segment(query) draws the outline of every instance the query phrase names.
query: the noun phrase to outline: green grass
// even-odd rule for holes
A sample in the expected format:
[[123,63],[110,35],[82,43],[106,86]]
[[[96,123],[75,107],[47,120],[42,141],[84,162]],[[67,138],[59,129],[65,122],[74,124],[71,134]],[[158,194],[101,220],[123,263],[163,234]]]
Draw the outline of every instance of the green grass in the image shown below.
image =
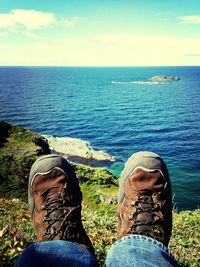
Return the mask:
[[7,267],[12,266],[18,256],[28,244],[35,240],[35,235],[29,215],[27,211],[27,206],[24,202],[20,201],[8,200],[4,199],[0,199],[0,214],[1,218],[0,225],[0,267]]
[[36,158],[36,152],[38,148],[32,141],[33,138],[38,135],[30,131],[18,126],[13,126],[3,121],[0,121],[0,197],[19,197],[26,201],[27,197],[27,190],[28,177],[31,165],[32,165]]
[[173,224],[174,222],[172,236],[170,243],[170,247],[169,247],[174,256],[179,259],[179,262],[181,266],[200,266],[200,210],[198,209],[197,209],[193,211],[184,211],[178,214],[176,213],[173,214]]
[[[36,240],[36,236],[31,221],[30,216],[27,210],[27,204],[23,201],[14,199],[12,200],[0,199],[0,265],[2,267],[10,267],[15,261],[19,254],[21,254],[25,247]],[[174,212],[173,216],[174,220],[173,231],[169,246],[169,250],[173,253],[181,266],[192,266],[197,267],[200,263],[200,239],[199,228],[200,210],[195,210],[193,211],[183,211],[179,214]],[[83,222],[86,230],[95,248],[97,258],[101,266],[103,266],[107,251],[116,239],[116,227],[117,223],[116,206],[110,206],[105,206],[95,210],[93,208],[86,206],[83,207]]]

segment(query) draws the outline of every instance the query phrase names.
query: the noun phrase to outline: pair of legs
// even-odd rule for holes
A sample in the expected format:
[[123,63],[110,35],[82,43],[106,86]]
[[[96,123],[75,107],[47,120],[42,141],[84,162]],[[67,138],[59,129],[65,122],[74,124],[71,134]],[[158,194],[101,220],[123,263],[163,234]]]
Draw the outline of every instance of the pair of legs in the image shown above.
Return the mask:
[[[108,253],[106,260],[106,266],[138,266],[178,266],[173,257],[168,251],[167,248],[171,234],[172,224],[172,212],[171,185],[167,168],[164,162],[157,154],[150,152],[139,152],[132,155],[126,163],[120,181],[118,203],[118,219],[117,240],[112,246]],[[94,249],[85,231],[81,219],[81,209],[82,195],[77,178],[70,164],[63,158],[57,155],[49,155],[40,158],[34,163],[31,169],[29,179],[29,206],[32,216],[33,225],[37,233],[38,242],[28,247],[19,258],[16,263],[15,267],[50,266],[62,267],[67,266],[81,266],[94,267],[98,265],[95,255]]]

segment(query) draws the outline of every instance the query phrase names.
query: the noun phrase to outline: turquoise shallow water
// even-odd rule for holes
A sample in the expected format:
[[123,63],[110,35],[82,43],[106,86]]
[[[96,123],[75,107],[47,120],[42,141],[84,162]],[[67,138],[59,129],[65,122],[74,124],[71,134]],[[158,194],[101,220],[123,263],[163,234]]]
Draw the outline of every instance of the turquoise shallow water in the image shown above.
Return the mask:
[[[119,174],[126,159],[134,152],[142,150],[151,150],[161,155],[167,163],[172,181],[174,194],[174,204],[181,209],[193,209],[199,205],[200,185],[199,181],[200,173],[200,67],[148,67],[134,68],[130,67],[108,68],[92,68],[26,67],[0,67],[0,118],[15,124],[21,125],[37,132],[55,136],[69,136],[83,139],[89,141],[94,148],[105,150],[117,157],[117,161],[109,167],[114,173]],[[113,82],[147,81],[153,75],[177,75],[181,77],[180,81],[157,85],[133,84],[118,84]]]

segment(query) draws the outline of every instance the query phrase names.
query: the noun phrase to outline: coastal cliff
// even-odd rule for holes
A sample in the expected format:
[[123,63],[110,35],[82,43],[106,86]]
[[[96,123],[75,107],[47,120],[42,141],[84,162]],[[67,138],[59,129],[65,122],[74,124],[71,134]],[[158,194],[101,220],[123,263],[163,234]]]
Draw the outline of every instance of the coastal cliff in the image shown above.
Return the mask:
[[[44,137],[18,126],[14,126],[3,121],[0,121],[0,215],[1,219],[0,224],[0,266],[12,266],[17,257],[28,244],[35,241],[36,236],[32,226],[30,216],[27,210],[27,191],[28,175],[31,166],[39,154],[46,153],[32,140],[37,140]],[[95,168],[85,165],[72,163],[80,183],[81,189],[83,193],[83,223],[95,247],[97,257],[102,267],[103,265],[107,251],[116,238],[115,234],[116,232],[117,218],[116,214],[117,204],[118,178],[104,168]],[[198,266],[199,262],[200,240],[199,226],[200,212],[198,209],[193,211],[186,211],[179,213],[173,212],[173,232],[169,248],[175,256],[181,266]]]
[[[70,138],[61,138],[62,140],[55,138],[49,138],[50,142],[50,147],[48,147],[48,141],[43,136],[18,126],[14,126],[4,121],[0,121],[0,197],[19,197],[25,201],[27,198],[27,187],[29,171],[33,163],[40,155],[53,152],[53,153],[57,153],[67,157],[78,157],[84,159],[87,163],[89,160],[104,161],[114,160],[114,159],[105,152],[95,150],[89,146],[87,142],[78,139]],[[111,182],[112,178],[116,184],[117,178],[106,169],[102,168],[94,168],[80,164],[74,164],[72,163],[77,172],[77,176],[80,176],[80,183],[88,181],[88,175],[90,174],[93,178],[93,184],[95,179],[100,183]],[[89,149],[91,152],[91,157],[87,158]],[[73,155],[72,148],[74,148],[74,153]],[[103,179],[98,177],[102,175]],[[46,149],[43,148],[46,144]],[[85,177],[83,180],[83,173]]]

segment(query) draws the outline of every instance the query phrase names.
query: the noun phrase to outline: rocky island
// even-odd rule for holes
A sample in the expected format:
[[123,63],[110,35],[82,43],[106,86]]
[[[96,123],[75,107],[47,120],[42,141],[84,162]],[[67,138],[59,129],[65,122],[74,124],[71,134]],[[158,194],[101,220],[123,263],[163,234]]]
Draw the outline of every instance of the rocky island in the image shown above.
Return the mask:
[[159,75],[155,75],[157,76],[153,76],[150,80],[155,81],[159,81],[164,82],[167,81],[165,82],[172,81],[179,81],[180,79],[180,77],[178,76],[169,76]]
[[165,82],[179,81],[180,79],[180,77],[178,76],[167,76],[161,75],[157,75],[155,76],[154,76],[148,79],[148,81],[112,81],[112,84],[123,84],[121,85],[125,84],[126,86],[126,84],[141,85],[156,85],[165,84]]

